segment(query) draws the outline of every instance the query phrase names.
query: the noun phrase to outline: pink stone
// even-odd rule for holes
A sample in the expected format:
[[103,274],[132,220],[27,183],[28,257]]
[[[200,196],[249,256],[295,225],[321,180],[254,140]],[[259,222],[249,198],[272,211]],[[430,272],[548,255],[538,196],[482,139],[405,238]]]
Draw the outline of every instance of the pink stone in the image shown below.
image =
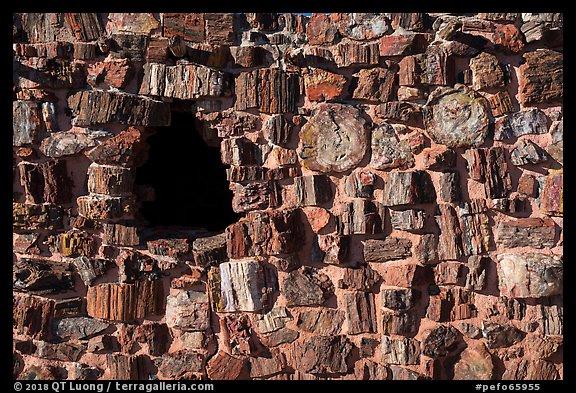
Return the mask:
[[328,225],[332,216],[330,212],[324,208],[312,206],[308,206],[302,208],[312,228],[313,232],[318,233]]

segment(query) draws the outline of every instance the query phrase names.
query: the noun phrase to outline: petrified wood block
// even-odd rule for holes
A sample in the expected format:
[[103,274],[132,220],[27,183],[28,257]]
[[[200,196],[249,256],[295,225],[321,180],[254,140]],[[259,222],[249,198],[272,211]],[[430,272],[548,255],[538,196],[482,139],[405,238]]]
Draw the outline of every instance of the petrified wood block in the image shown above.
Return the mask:
[[367,149],[367,133],[364,126],[365,121],[361,116],[359,110],[349,105],[337,104],[320,104],[314,115],[302,128],[300,132],[301,145],[298,152],[303,166],[308,169],[324,172],[344,172],[357,166],[363,158]]
[[483,98],[474,96],[476,95],[464,87],[456,88],[438,88],[431,93],[426,104],[423,108],[424,121],[428,135],[436,142],[452,148],[459,147],[478,147],[483,144],[487,134],[489,121],[487,104]]
[[139,281],[134,284],[129,284],[107,283],[89,287],[86,298],[87,300],[87,311],[88,315],[95,318],[131,323],[138,319],[144,318],[150,315],[156,315],[162,311],[162,301],[163,293],[161,282],[157,281]]
[[124,124],[140,126],[166,126],[170,124],[170,111],[169,104],[138,95],[123,93],[115,93],[104,91],[90,90],[92,91],[81,91],[68,97],[68,104],[75,118],[73,122],[75,125],[84,127],[97,124],[104,124],[114,122],[118,122]]

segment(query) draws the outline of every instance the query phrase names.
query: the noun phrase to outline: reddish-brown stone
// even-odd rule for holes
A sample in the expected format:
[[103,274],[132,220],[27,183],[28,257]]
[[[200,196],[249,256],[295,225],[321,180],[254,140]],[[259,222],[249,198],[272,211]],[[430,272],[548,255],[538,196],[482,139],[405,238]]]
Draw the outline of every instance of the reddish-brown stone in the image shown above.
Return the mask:
[[313,13],[306,27],[306,34],[308,38],[308,42],[312,45],[332,44],[338,36],[338,30],[336,25],[331,21],[329,16],[323,13]]
[[432,40],[431,34],[417,33],[415,34],[410,34],[388,35],[381,38],[379,42],[380,56],[402,56],[419,54],[425,52],[427,44]]
[[163,34],[165,37],[169,37],[177,35],[182,37],[185,41],[199,42],[203,42],[205,38],[205,26],[204,15],[201,13],[163,13]]
[[328,225],[332,216],[330,212],[324,208],[313,206],[302,207],[303,212],[304,212],[313,231],[313,232],[318,233]]
[[68,175],[66,161],[60,160],[54,160],[37,164],[24,162],[19,163],[21,183],[23,185],[27,201],[34,203],[50,203],[61,204],[70,202],[71,196],[71,188],[72,182]]
[[550,171],[549,175],[545,177],[540,195],[540,207],[548,216],[563,216],[563,170],[558,171]]
[[357,85],[353,93],[353,98],[357,99],[381,102],[391,101],[394,86],[394,82],[396,73],[389,69],[381,68],[373,68],[371,69],[363,69],[355,75],[358,79]]
[[96,318],[132,323],[135,319],[140,319],[150,315],[155,315],[162,311],[162,286],[156,281],[142,281],[135,284],[118,284],[112,283],[96,285],[89,288],[86,296],[87,302],[87,314]]
[[52,330],[52,323],[54,312],[54,300],[27,294],[13,293],[13,326],[18,334],[25,334],[31,338],[40,339],[46,339],[50,337]]
[[342,95],[347,80],[345,76],[316,68],[312,68],[309,73],[305,74],[304,77],[305,93],[309,100],[316,101],[322,101],[335,99]]
[[93,87],[103,88],[104,89],[112,87],[119,89],[126,87],[126,86],[134,75],[134,70],[131,63],[126,59],[109,59],[102,62],[95,63],[89,66],[87,70],[87,82]]
[[516,53],[521,52],[524,47],[524,41],[521,33],[518,29],[514,24],[497,24],[494,30],[494,43],[498,46],[504,49],[505,52],[513,54]]
[[524,54],[525,63],[520,66],[518,78],[519,82],[519,101],[525,105],[555,101],[563,98],[563,54],[558,52],[547,49],[539,49]]
[[144,137],[140,131],[135,128],[131,127],[115,136],[104,141],[96,147],[86,153],[91,160],[102,165],[110,165],[137,166],[146,161],[148,146],[144,141]]
[[247,379],[245,374],[246,372],[248,360],[239,358],[233,357],[223,351],[219,351],[215,356],[208,361],[206,370],[209,378],[213,380],[228,380]]

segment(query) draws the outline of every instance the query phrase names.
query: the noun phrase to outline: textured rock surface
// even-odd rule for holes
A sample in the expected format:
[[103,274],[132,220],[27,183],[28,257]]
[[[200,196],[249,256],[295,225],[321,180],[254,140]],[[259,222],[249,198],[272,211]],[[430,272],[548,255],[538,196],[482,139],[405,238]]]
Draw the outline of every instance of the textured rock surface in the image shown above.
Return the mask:
[[538,253],[526,254],[520,254],[506,253],[498,255],[498,273],[502,294],[509,297],[526,298],[536,298],[555,295],[562,293],[563,283],[563,262],[557,257],[553,257]]
[[528,218],[524,219],[520,218],[515,220],[503,220],[499,225],[497,231],[497,242],[510,248],[526,246],[529,246],[541,249],[555,246],[555,224],[553,220],[549,218],[544,219],[532,218]]
[[381,347],[382,355],[382,359],[385,363],[399,365],[407,365],[418,364],[420,360],[420,343],[416,340],[408,338],[396,339],[392,339],[387,336],[382,336]]
[[343,75],[333,73],[320,69],[314,69],[310,69],[310,73],[304,75],[305,92],[308,99],[315,101],[322,101],[335,99],[341,95],[344,91],[344,87],[347,80]]
[[529,134],[542,134],[548,132],[547,122],[548,122],[546,115],[540,110],[534,108],[510,114],[498,120],[495,125],[495,129],[494,140],[505,140],[511,138]]
[[324,172],[336,171],[343,172],[353,168],[361,161],[367,151],[367,133],[364,127],[365,121],[358,110],[352,106],[340,104],[321,104],[312,118],[302,128],[300,132],[301,145],[299,149],[299,157],[303,166],[309,169]]
[[337,225],[339,233],[343,235],[360,234],[374,234],[382,232],[382,215],[378,213],[381,211],[376,204],[367,200],[357,199],[352,202],[345,205],[342,213],[337,219]]
[[414,162],[414,158],[408,141],[404,140],[400,141],[394,131],[393,127],[389,124],[385,124],[372,130],[371,148],[372,152],[371,161],[370,165],[376,169],[382,170],[398,168],[403,169],[407,169],[413,166]]
[[[484,12],[480,13],[209,13],[13,13],[13,148],[12,161],[13,379],[124,380],[237,379],[266,380],[551,380],[564,378],[563,229],[563,13]],[[203,179],[218,180],[218,186],[203,186]],[[226,199],[215,207],[218,194]]]
[[557,170],[555,171],[550,171],[549,175],[544,178],[540,199],[540,209],[546,214],[550,216],[563,216],[563,170]]
[[412,256],[411,246],[412,248],[412,243],[409,239],[395,238],[390,238],[383,240],[368,240],[363,243],[364,247],[363,249],[364,259],[368,262],[384,262],[397,259],[403,259]]
[[520,140],[515,146],[510,155],[511,162],[516,166],[520,166],[530,164],[536,164],[541,163],[547,161],[547,157],[545,151],[536,144],[530,141]]
[[298,345],[292,344],[294,357],[292,360],[296,369],[302,372],[315,374],[322,373],[345,373],[349,370],[345,360],[350,356],[352,348],[352,344],[343,336],[338,335],[330,337],[313,336],[305,342]]
[[88,126],[98,124],[103,124],[113,122],[119,122],[125,124],[143,126],[165,126],[170,124],[170,113],[169,106],[165,103],[145,97],[129,94],[121,94],[94,90],[92,91],[82,91],[68,97],[68,104],[72,112],[75,116],[75,120],[74,124],[78,126]]
[[304,311],[300,313],[296,322],[298,328],[304,331],[310,332],[322,336],[332,336],[341,334],[345,315],[343,311],[330,309],[322,309],[318,310],[314,310]]
[[334,287],[328,276],[311,268],[303,268],[289,273],[282,283],[282,291],[287,300],[289,306],[322,305],[326,298],[330,296],[334,289]]
[[417,204],[434,202],[436,195],[435,190],[429,174],[426,171],[417,170],[413,171],[399,172],[391,172],[384,178],[385,184],[383,194],[382,203],[386,206],[393,206]]
[[477,147],[482,145],[487,135],[489,120],[485,101],[481,98],[476,98],[474,94],[462,88],[458,89],[448,88],[438,88],[430,95],[424,109],[424,120],[428,134],[435,142],[440,143],[452,148],[459,147]]
[[390,218],[392,226],[395,229],[409,231],[418,231],[424,228],[425,220],[425,215],[424,211],[417,209],[410,209],[406,210],[389,210]]
[[256,261],[250,260],[242,261],[224,262],[219,265],[221,281],[221,293],[224,310],[228,312],[239,311],[257,311],[262,309],[264,305],[262,299],[263,291],[266,283],[262,266]]
[[179,329],[185,331],[202,331],[209,328],[209,306],[207,294],[200,292],[183,290],[185,291],[178,291],[176,295],[171,295],[167,297],[166,306],[166,324],[171,328]]
[[562,99],[563,95],[563,54],[558,52],[546,49],[538,49],[538,50],[524,54],[525,63],[519,69],[519,86],[520,102],[527,104],[546,102]]
[[483,344],[480,344],[475,347],[465,349],[460,355],[460,360],[456,364],[454,370],[454,380],[491,380],[493,376],[494,366],[489,352],[488,352]]

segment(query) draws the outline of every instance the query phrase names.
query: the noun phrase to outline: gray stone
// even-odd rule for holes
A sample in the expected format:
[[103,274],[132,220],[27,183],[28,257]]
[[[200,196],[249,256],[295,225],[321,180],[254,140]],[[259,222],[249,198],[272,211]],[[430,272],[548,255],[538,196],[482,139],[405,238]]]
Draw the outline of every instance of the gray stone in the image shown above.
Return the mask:
[[551,157],[557,161],[561,164],[563,164],[563,120],[553,122],[551,127],[550,132],[552,136],[552,141],[547,150]]
[[393,260],[409,258],[412,254],[412,243],[409,239],[395,238],[389,237],[384,240],[371,239],[363,241],[363,248],[364,260],[367,262],[385,262]]
[[483,256],[477,255],[473,255],[468,258],[467,268],[468,266],[468,271],[466,279],[466,289],[474,291],[480,291],[484,289],[486,285],[487,266],[489,258]]
[[267,313],[263,314],[257,314],[255,318],[256,318],[256,324],[257,329],[261,334],[265,334],[273,332],[283,328],[288,320],[292,320],[292,317],[288,315],[286,307],[275,307]]
[[36,136],[42,127],[41,113],[37,103],[32,101],[13,101],[13,146],[21,146],[32,143],[35,141]]
[[41,152],[46,156],[54,158],[77,154],[83,151],[84,149],[96,146],[97,142],[97,139],[107,135],[107,133],[94,133],[77,130],[78,131],[64,131],[52,133],[50,136],[42,140],[40,147]]
[[328,276],[317,269],[304,267],[300,269],[292,271],[287,275],[282,284],[282,294],[286,297],[288,306],[304,306],[323,305],[325,300],[333,293],[334,287]]
[[521,331],[510,325],[503,325],[495,323],[483,323],[482,331],[483,335],[486,339],[486,344],[489,349],[508,347],[520,341],[524,338],[525,334]]
[[422,354],[433,358],[444,357],[457,349],[458,343],[458,337],[459,333],[456,329],[449,325],[439,325],[428,332],[422,343]]
[[494,139],[499,141],[530,134],[543,134],[548,132],[548,119],[544,112],[537,108],[533,108],[524,111],[520,111],[509,115],[497,121],[495,125],[495,132]]
[[144,64],[144,74],[142,83],[140,89],[140,94],[180,99],[185,100],[193,100],[203,97],[217,97],[230,95],[229,82],[230,79],[229,74],[208,67],[191,64],[180,64],[173,66],[163,64],[151,63]]
[[85,256],[81,256],[74,259],[74,263],[81,278],[86,286],[90,286],[96,278],[104,274],[108,267],[108,261],[103,259],[99,259],[89,258]]
[[418,321],[420,320],[420,316],[413,310],[409,310],[405,311],[401,310],[391,310],[381,309],[382,321],[382,332],[386,335],[414,335],[418,329]]
[[132,94],[95,90],[83,90],[69,96],[67,101],[74,117],[72,124],[83,127],[95,124],[103,124],[113,122],[118,122],[125,124],[139,126],[166,126],[170,124],[170,107],[168,103],[151,99],[147,97]]
[[425,217],[425,211],[418,209],[409,209],[400,211],[390,209],[389,211],[391,222],[393,228],[398,230],[413,231],[418,231],[424,229]]
[[415,306],[417,298],[419,291],[416,289],[381,289],[382,302],[382,306],[388,308],[395,310],[406,310],[410,309]]
[[382,218],[377,205],[370,201],[362,199],[354,199],[352,202],[345,204],[344,211],[337,218],[338,233],[342,235],[363,234],[374,234],[381,233],[383,228]]
[[521,166],[529,164],[538,164],[549,160],[544,150],[532,141],[522,139],[517,142],[512,150],[510,155],[510,159],[513,164],[517,166]]
[[109,323],[92,318],[84,317],[74,317],[72,318],[65,318],[55,321],[55,334],[62,339],[86,339],[108,328],[110,325]]
[[461,200],[460,177],[458,171],[454,171],[450,172],[446,172],[440,173],[439,182],[439,189],[438,196],[440,201],[445,202],[457,203]]
[[283,328],[261,336],[262,343],[268,347],[275,347],[283,344],[290,343],[298,339],[300,334],[298,331],[291,329],[287,327],[283,327]]
[[295,189],[298,206],[318,206],[330,201],[333,195],[331,186],[332,184],[329,177],[325,175],[312,175],[308,176],[303,176],[294,178]]
[[512,220],[502,220],[499,224],[497,230],[497,243],[510,248],[528,246],[542,249],[554,247],[555,243],[555,231],[556,223],[550,218],[519,218]]

